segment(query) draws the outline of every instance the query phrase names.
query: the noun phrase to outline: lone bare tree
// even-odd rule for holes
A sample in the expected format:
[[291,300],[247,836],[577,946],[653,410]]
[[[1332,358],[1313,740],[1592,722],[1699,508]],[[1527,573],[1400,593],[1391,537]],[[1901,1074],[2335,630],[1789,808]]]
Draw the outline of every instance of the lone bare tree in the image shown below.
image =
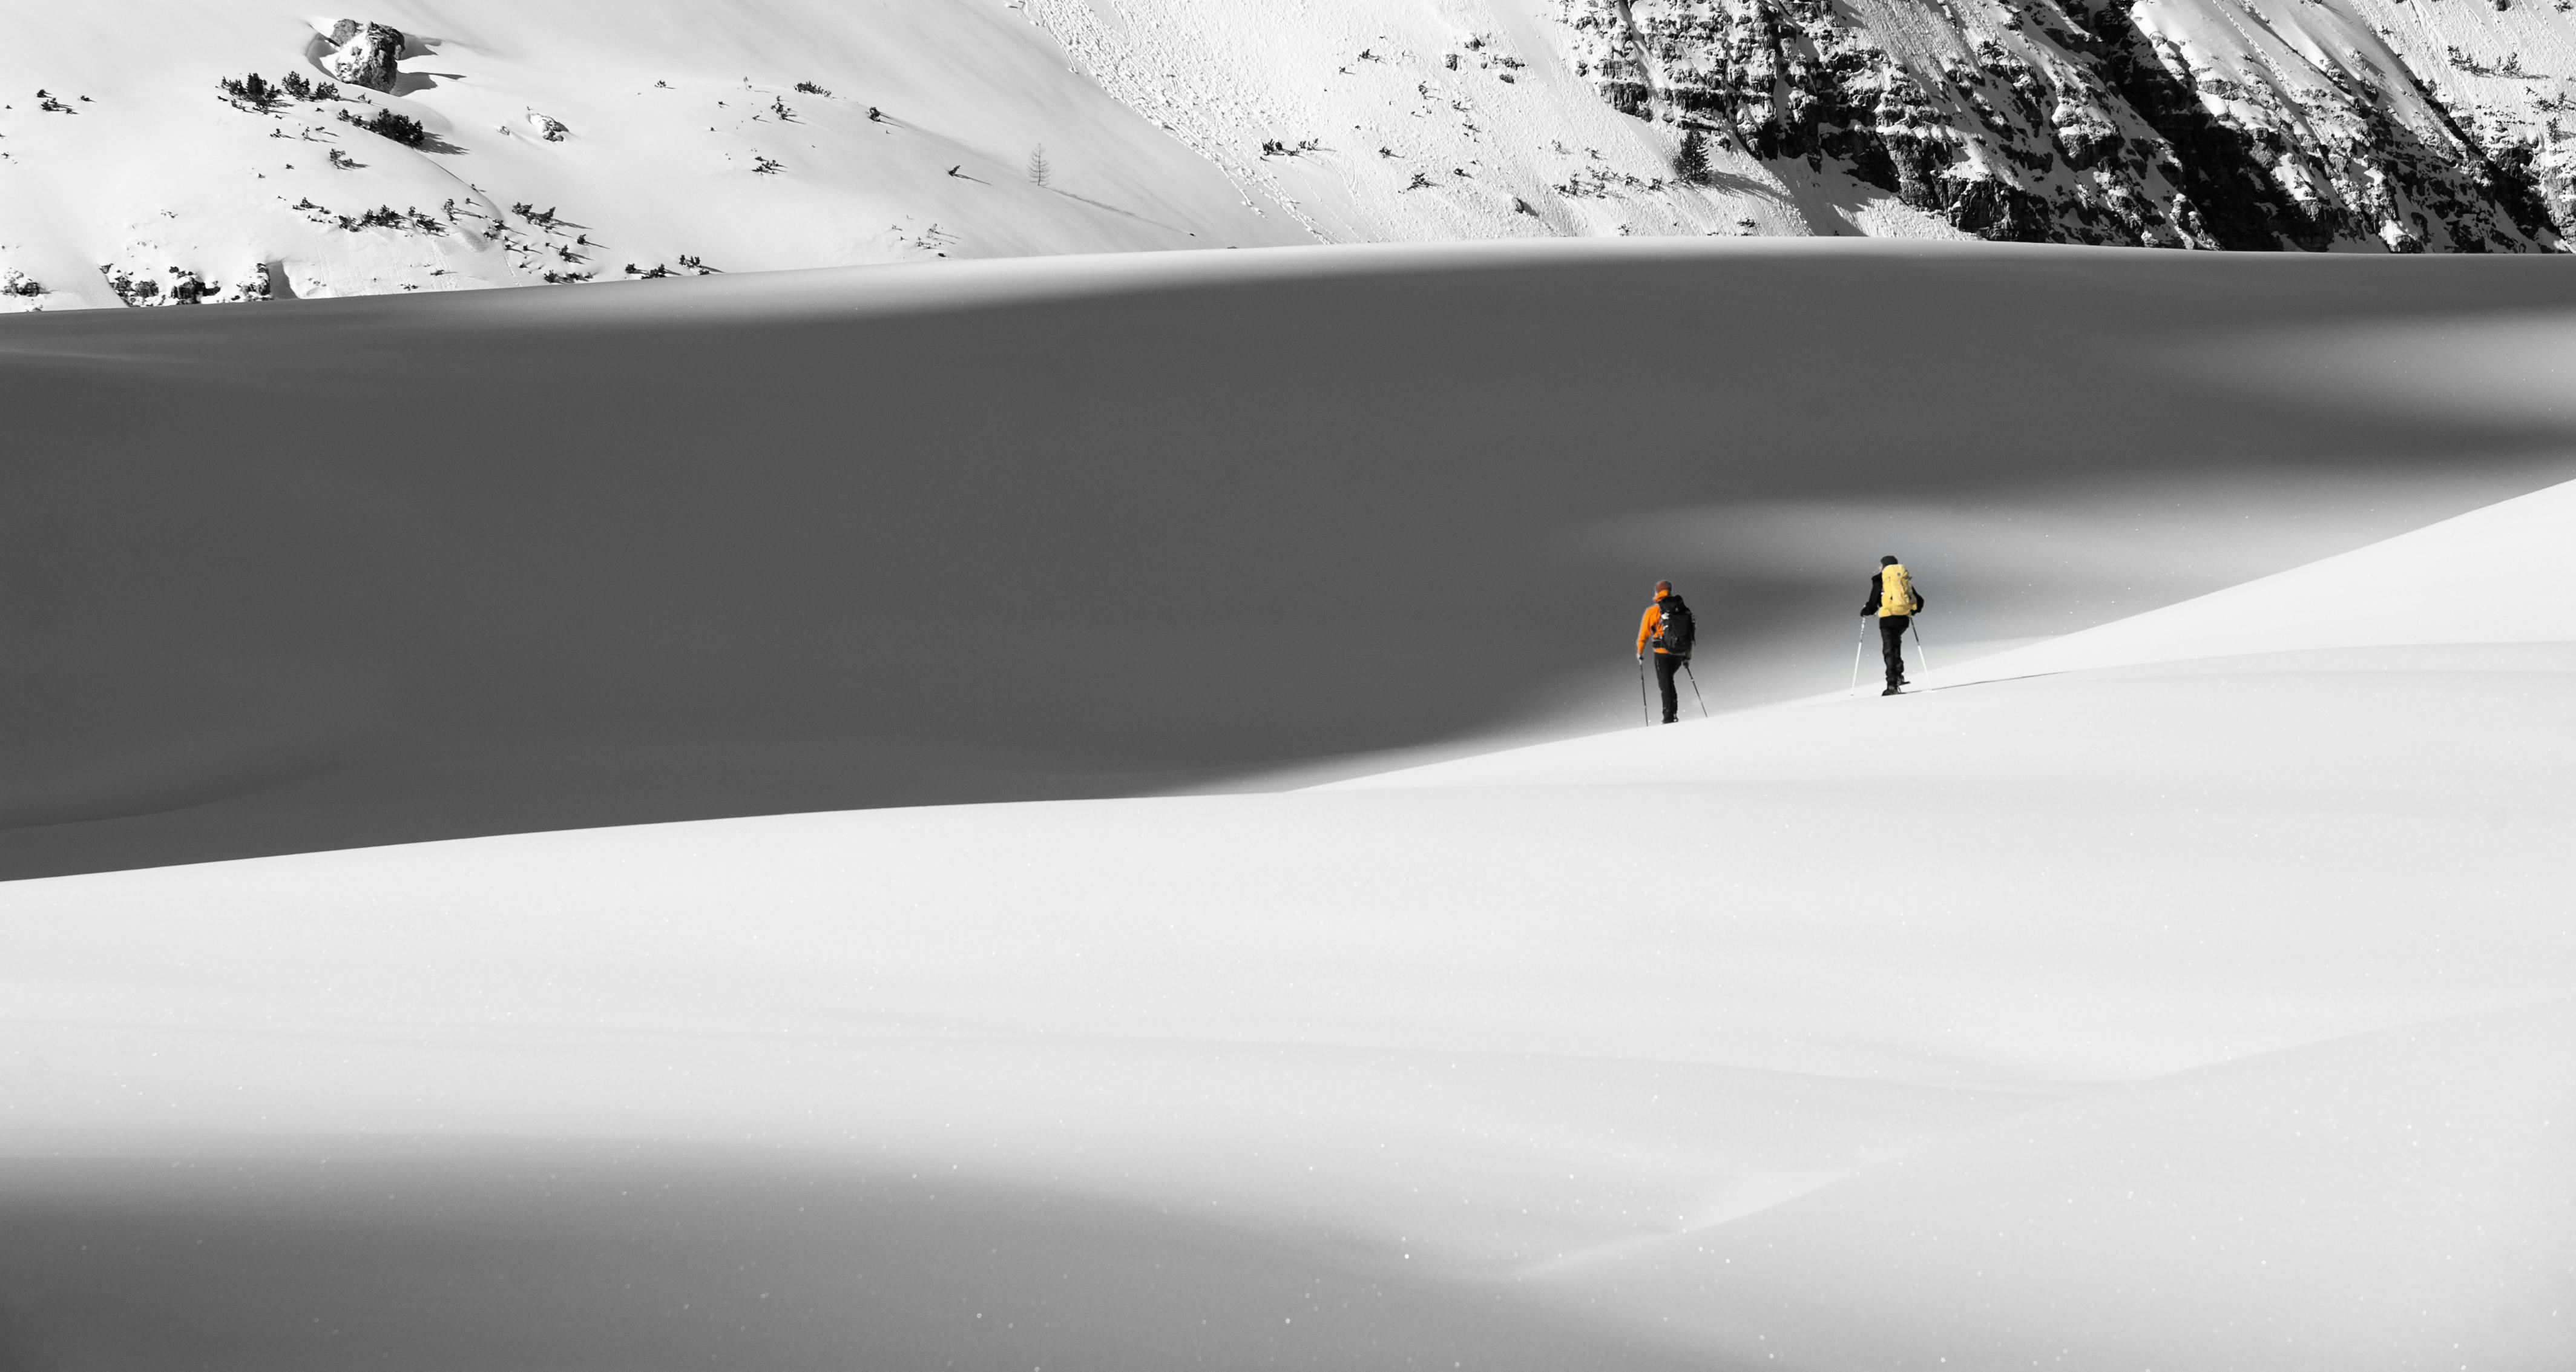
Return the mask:
[[1032,182],[1042,187],[1048,186],[1052,173],[1052,167],[1041,144],[1032,151],[1027,164],[1027,175]]

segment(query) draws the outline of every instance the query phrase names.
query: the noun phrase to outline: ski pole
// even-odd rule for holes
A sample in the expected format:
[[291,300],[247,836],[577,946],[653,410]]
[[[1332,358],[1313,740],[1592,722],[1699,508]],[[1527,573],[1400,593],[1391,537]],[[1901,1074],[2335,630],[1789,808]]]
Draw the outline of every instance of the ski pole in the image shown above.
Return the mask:
[[1690,680],[1692,685],[1695,699],[1699,702],[1704,718],[1709,717],[1709,713],[1706,709],[1704,698],[1696,685],[1695,674],[1691,672],[1689,661],[1685,658],[1682,665],[1686,675]]
[[1651,710],[1648,704],[1642,655],[1638,659],[1638,676],[1640,688],[1641,714],[1648,725],[1652,724]]
[[1918,656],[1922,659],[1924,672],[1928,675],[1932,669],[1928,659],[1928,653],[1923,646],[1919,631],[1919,625],[1910,621],[1909,627],[1915,637]]
[[1851,693],[1856,695],[1858,675],[1863,650],[1868,630],[1868,617],[1863,615],[1860,635],[1855,644],[1855,654],[1851,682]]

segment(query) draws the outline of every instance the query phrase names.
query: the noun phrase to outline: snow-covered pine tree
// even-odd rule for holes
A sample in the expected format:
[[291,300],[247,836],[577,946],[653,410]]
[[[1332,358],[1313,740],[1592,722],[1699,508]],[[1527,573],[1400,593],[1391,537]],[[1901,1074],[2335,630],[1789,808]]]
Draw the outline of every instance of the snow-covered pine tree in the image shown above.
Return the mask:
[[1042,144],[1033,149],[1028,162],[1027,173],[1030,180],[1041,187],[1048,186],[1052,173],[1052,168]]

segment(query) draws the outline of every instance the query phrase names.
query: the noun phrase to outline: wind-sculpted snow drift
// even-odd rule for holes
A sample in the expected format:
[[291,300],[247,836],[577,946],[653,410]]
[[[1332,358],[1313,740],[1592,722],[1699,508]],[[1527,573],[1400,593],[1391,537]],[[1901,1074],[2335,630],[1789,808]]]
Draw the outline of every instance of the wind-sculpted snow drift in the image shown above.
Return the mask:
[[2558,0],[2424,4],[2395,0],[2040,0],[1938,5],[1762,0],[909,0],[904,4],[634,0],[611,11],[513,0],[390,1],[353,15],[302,17],[239,0],[94,0],[0,11],[0,310],[245,301],[1039,253],[1542,236],[1855,235],[2409,252],[2555,250],[2576,216],[2566,117],[2576,106],[2576,10]]
[[[2561,1367],[2576,1359],[2576,948],[2563,866],[2576,823],[2576,602],[2556,593],[2571,529],[2570,288],[2545,261],[2243,257],[2061,248],[1626,243],[1187,254],[7,321],[0,398],[8,416],[10,862],[33,873],[663,816],[699,822],[500,836],[9,882],[0,903],[0,1365],[13,1368],[1354,1367]],[[1693,593],[1719,718],[1492,751],[1516,727],[1571,732],[1630,710],[1626,631],[1657,574]],[[1924,579],[1934,648],[2084,629],[1987,658],[1941,657],[1917,697],[1843,695],[1862,574],[1894,550]],[[1119,792],[1348,751],[1484,739],[1486,752],[1310,790],[711,817],[808,806]]]

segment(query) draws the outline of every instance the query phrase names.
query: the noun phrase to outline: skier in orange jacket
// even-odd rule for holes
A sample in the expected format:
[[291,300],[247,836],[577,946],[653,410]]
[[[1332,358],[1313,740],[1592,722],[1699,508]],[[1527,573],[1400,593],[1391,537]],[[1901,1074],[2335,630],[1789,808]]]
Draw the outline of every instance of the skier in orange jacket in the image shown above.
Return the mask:
[[1657,582],[1653,600],[1643,613],[1636,641],[1636,655],[1641,664],[1651,641],[1655,657],[1655,671],[1663,708],[1663,723],[1678,723],[1678,698],[1674,675],[1687,664],[1696,634],[1692,614],[1667,580]]

